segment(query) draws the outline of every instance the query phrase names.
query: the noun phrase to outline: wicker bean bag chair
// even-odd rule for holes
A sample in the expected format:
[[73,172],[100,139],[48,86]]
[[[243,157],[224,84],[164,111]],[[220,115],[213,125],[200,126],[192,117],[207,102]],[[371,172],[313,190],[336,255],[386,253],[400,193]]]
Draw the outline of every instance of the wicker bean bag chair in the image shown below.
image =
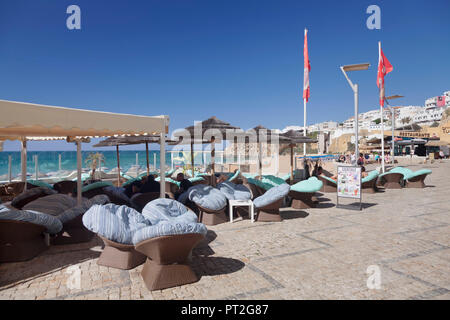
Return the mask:
[[[86,185],[82,187],[82,196],[88,199],[100,194],[104,194],[103,192],[104,188],[109,186],[113,186],[114,185],[110,182],[103,181],[101,182],[96,182]],[[76,194],[76,189],[75,192]]]
[[289,193],[290,187],[287,183],[284,183],[272,188],[268,190],[262,195],[253,200],[253,203],[256,209],[257,213],[257,221],[262,221],[267,222],[271,221],[276,222],[282,221],[279,211],[284,199]]
[[135,232],[133,238],[133,242],[137,251],[147,256],[145,264],[141,274],[146,285],[149,290],[158,290],[190,283],[198,281],[198,277],[190,267],[188,261],[193,248],[205,237],[207,230],[204,224],[198,223],[196,214],[177,201],[170,199],[157,199],[147,204],[143,211],[142,215],[149,221],[151,225],[140,229]]
[[315,177],[310,177],[309,179],[301,181],[295,184],[290,187],[289,195],[292,199],[292,207],[296,209],[303,209],[315,207],[315,203],[313,199],[314,193],[318,191],[322,188],[323,184],[320,180]]
[[188,199],[194,203],[197,207],[199,212],[199,221],[207,225],[214,225],[228,221],[227,220],[226,213],[227,199],[224,194],[217,189],[207,185],[196,185],[189,188],[188,193]]
[[150,225],[150,222],[140,213],[134,209],[126,206],[119,206],[115,204],[108,204],[104,205],[93,205],[83,216],[82,221],[85,227],[99,236],[103,241],[105,246],[96,264],[126,270],[131,269],[145,262],[146,258],[143,254],[136,251],[133,244],[132,239],[135,231]]
[[53,189],[59,193],[64,194],[75,194],[77,185],[77,182],[75,181],[71,181],[63,180],[65,181],[60,181],[56,183],[53,185]]
[[58,193],[56,191],[50,188],[44,187],[35,187],[33,188],[28,190],[15,197],[11,202],[11,206],[12,206],[17,209],[21,209],[27,204],[39,198]]
[[323,175],[319,175],[318,174],[317,179],[323,183],[323,184],[320,190],[322,192],[337,192],[337,182],[329,177]]
[[94,234],[85,228],[82,223],[82,216],[93,204],[104,204],[109,202],[109,198],[105,195],[99,195],[89,199],[83,198],[82,204],[78,205],[76,200],[77,199],[65,194],[55,194],[40,198],[24,206],[24,210],[35,211],[41,212],[52,216],[56,218],[62,223],[63,227],[61,231],[55,234],[50,239],[52,245],[60,245],[87,242],[93,238]]
[[265,192],[273,187],[273,185],[255,178],[246,178],[243,183],[247,188],[251,190],[252,194],[252,199],[254,199],[264,194]]
[[30,260],[48,248],[45,240],[44,233],[54,234],[59,233],[63,226],[61,222],[56,218],[47,214],[35,211],[31,211],[10,209],[0,205],[0,262],[16,262]]

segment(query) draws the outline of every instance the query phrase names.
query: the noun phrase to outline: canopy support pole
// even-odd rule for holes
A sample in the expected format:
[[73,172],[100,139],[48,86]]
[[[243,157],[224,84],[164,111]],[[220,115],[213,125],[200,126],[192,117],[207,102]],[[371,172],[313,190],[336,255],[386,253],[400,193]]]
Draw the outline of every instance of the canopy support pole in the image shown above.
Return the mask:
[[165,198],[165,134],[163,131],[160,135],[160,196],[161,198]]
[[215,137],[212,137],[211,142],[211,161],[212,175],[211,173],[212,179],[211,183],[213,187],[216,185],[215,170]]
[[258,161],[258,165],[259,179],[262,180],[262,145],[261,141],[258,142],[259,148],[258,156],[259,154]]
[[194,149],[193,145],[193,141],[191,139],[191,145],[190,143],[191,150],[190,148],[191,152],[191,167],[192,177],[194,177],[195,176],[194,171],[194,153],[193,149]]
[[149,160],[149,150],[148,141],[145,142],[146,148],[146,159],[147,173],[147,177],[150,173]]
[[118,177],[117,175],[118,182],[117,186],[120,187],[120,162],[119,147],[120,146],[116,145],[116,153],[117,159]]
[[290,153],[291,157],[290,162],[290,166],[291,170],[290,175],[290,183],[292,186],[293,182],[293,178],[294,170],[293,163],[294,158],[293,149],[294,147],[291,143],[290,148]]
[[23,183],[24,181],[24,186],[23,191],[24,193],[27,189],[27,143],[26,139],[23,139],[21,142],[21,178]]
[[80,140],[76,140],[77,152],[77,204],[80,205],[81,205],[82,201],[82,183],[81,179],[82,163],[81,145],[81,141]]

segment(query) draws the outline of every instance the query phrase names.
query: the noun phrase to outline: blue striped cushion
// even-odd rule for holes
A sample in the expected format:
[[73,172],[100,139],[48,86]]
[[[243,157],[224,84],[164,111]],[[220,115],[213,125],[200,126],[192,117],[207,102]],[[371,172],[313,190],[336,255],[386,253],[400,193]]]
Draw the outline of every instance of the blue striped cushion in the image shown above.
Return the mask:
[[82,220],[85,227],[93,232],[113,241],[124,244],[132,244],[132,237],[135,231],[139,229],[150,225],[150,222],[136,210],[126,206],[120,206],[113,204],[108,204],[104,205],[94,205],[84,214]]
[[267,191],[262,195],[256,198],[253,202],[255,206],[255,207],[260,208],[264,207],[279,200],[283,198],[288,194],[290,190],[290,186],[286,183],[285,183],[278,186],[272,188]]
[[250,200],[251,198],[251,193],[249,189],[243,185],[241,184],[235,184],[229,181],[225,181],[225,182],[218,184],[217,187],[226,197],[229,200]]
[[207,229],[205,225],[201,223],[180,223],[164,221],[156,225],[152,226],[145,227],[136,231],[134,235],[132,240],[135,245],[142,241],[153,238],[164,236],[197,233],[205,236],[207,232]]
[[150,225],[155,225],[161,222],[168,221],[178,222],[191,223],[197,222],[198,219],[196,214],[181,203],[177,201],[170,199],[164,198],[160,198],[152,201],[147,204],[142,211],[142,215],[152,224]]
[[50,215],[43,213],[35,211],[16,210],[16,209],[11,210],[7,208],[0,204],[0,220],[10,220],[28,222],[33,224],[40,225],[46,228],[48,233],[53,234],[60,232],[63,226],[61,222],[56,218]]
[[189,199],[198,205],[204,208],[211,210],[220,210],[224,208],[227,204],[227,199],[224,194],[217,189],[210,186],[201,184],[202,185],[197,185],[192,187],[188,189],[189,196],[188,194]]

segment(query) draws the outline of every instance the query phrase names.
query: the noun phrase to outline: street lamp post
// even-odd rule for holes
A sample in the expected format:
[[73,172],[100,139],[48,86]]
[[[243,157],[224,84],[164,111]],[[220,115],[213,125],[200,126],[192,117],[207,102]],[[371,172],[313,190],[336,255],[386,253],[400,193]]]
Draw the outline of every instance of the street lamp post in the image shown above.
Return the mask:
[[391,150],[392,148],[392,165],[394,165],[395,161],[394,162],[395,152],[395,143],[394,139],[395,121],[395,111],[393,107],[389,104],[388,100],[390,100],[404,97],[405,96],[397,95],[391,95],[393,96],[385,97],[385,100],[388,106],[389,106],[391,110],[392,120],[391,118],[392,137],[392,142],[391,140],[392,145]]
[[349,78],[346,72],[350,71],[354,71],[367,70],[371,64],[367,63],[362,63],[364,64],[357,64],[341,66],[340,68],[348,82],[354,93],[355,117],[355,158],[357,159],[359,156],[359,137],[358,110],[358,84],[353,84]]

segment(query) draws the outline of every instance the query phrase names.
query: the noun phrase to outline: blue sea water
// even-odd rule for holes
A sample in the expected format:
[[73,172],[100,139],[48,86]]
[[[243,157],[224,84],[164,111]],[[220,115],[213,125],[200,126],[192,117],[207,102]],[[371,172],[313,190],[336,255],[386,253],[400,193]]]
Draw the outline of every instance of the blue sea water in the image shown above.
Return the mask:
[[[61,169],[71,171],[77,169],[76,151],[27,151],[27,173],[35,173],[34,155],[38,155],[38,166],[39,173],[45,173],[54,172],[59,170],[59,154],[61,154]],[[8,162],[9,156],[12,156],[12,177],[16,177],[20,174],[21,168],[21,152],[9,152],[5,151],[0,153],[0,176],[8,173]],[[138,163],[144,170],[146,167],[146,151],[120,151],[119,155],[120,159],[120,164],[122,171],[126,172],[130,167],[136,164],[136,154],[138,154]],[[101,167],[107,167],[107,172],[118,166],[117,163],[116,151],[100,151],[104,156],[105,162]],[[150,168],[154,169],[154,156],[156,153],[156,168],[159,169],[160,165],[160,151],[149,151],[149,156]],[[82,157],[83,161],[82,168],[88,168],[85,160],[90,153],[95,153],[98,151],[82,151]],[[166,152],[166,166],[171,167],[171,153]],[[195,159],[196,164],[203,163],[202,158],[202,154],[196,154]],[[175,165],[183,165],[183,161],[175,161]],[[174,153],[174,158],[177,157],[176,153]],[[209,161],[209,154],[206,161]],[[177,156],[182,156],[182,153]]]

